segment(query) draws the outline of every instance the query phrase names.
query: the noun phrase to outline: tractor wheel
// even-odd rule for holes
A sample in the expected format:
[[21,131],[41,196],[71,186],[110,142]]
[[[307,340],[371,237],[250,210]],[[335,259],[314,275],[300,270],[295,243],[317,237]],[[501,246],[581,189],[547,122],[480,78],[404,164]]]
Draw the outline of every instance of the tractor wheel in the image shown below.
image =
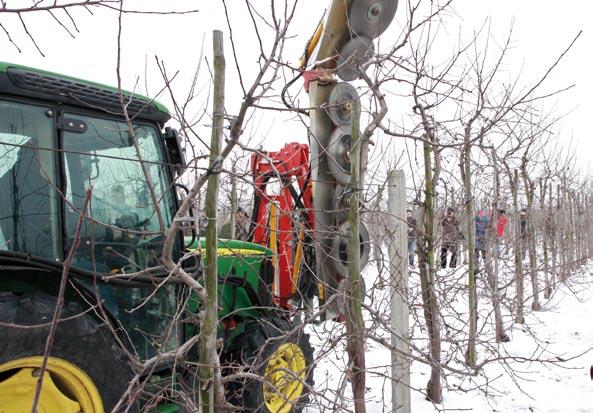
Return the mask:
[[[109,329],[84,312],[85,308],[77,303],[67,302],[63,307],[56,333],[49,356],[38,406],[39,412],[88,413],[100,413],[111,411],[127,387],[132,375],[122,352],[118,350]],[[42,363],[45,345],[57,301],[55,297],[36,293],[18,295],[0,292],[0,316],[4,324],[0,325],[0,412],[13,413],[30,412]]]
[[245,412],[260,413],[300,413],[308,400],[309,386],[313,386],[313,351],[307,334],[288,334],[291,328],[289,323],[279,318],[264,318],[258,321],[251,322],[247,325],[245,333],[239,337],[233,352],[233,357],[237,363],[247,368],[249,372],[258,375],[261,379],[245,379],[231,383],[228,387],[229,400],[235,405],[243,407]]

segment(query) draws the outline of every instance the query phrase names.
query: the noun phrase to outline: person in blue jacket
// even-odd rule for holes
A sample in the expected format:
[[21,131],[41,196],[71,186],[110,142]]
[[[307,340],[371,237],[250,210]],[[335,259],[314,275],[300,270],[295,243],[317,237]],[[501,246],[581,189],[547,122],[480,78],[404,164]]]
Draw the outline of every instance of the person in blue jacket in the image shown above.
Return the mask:
[[480,255],[485,264],[486,258],[487,238],[489,234],[490,218],[487,212],[483,210],[476,211],[475,220],[475,262],[476,272],[479,267]]

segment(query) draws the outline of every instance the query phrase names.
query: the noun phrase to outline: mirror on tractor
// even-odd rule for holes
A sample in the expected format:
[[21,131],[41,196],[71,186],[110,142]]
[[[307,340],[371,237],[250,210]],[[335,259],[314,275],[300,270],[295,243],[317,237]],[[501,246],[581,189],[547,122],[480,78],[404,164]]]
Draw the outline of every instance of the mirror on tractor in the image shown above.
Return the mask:
[[183,148],[182,149],[180,135],[176,129],[170,127],[166,127],[164,132],[164,136],[166,145],[170,160],[172,164],[176,165],[175,168],[179,175],[186,165]]
[[[184,249],[188,249],[194,243],[197,238],[197,234],[196,227],[197,225],[195,216],[196,216],[195,212],[196,208],[193,202],[188,211],[188,216],[179,218],[181,222],[181,229],[183,232],[185,241]],[[178,189],[177,193],[178,199],[180,203],[189,195],[190,191],[188,187],[180,183],[175,183],[174,186]],[[189,232],[190,237],[187,236]],[[183,195],[180,193],[183,192]]]

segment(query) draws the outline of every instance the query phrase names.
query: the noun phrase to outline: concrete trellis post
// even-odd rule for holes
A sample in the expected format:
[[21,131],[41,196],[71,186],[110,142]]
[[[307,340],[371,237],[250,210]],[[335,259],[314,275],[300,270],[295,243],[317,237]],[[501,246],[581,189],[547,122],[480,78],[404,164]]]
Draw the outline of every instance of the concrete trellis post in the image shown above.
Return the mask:
[[390,171],[388,185],[388,232],[391,237],[388,250],[390,266],[391,310],[391,326],[392,330],[391,343],[393,347],[391,352],[392,372],[392,413],[410,413],[411,409],[410,400],[410,358],[406,356],[409,352],[409,319],[408,296],[407,239],[407,230],[405,199],[405,176],[403,171]]

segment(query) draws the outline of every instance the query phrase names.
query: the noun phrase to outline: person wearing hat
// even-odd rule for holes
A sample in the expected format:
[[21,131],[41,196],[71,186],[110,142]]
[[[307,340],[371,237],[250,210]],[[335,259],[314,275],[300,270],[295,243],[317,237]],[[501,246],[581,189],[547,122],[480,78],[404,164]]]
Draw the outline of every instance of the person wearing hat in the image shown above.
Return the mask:
[[[236,210],[235,221],[235,232],[234,239],[239,240],[249,241],[249,233],[251,221],[249,216],[245,210],[240,207]],[[222,226],[219,232],[219,238],[231,239],[231,221],[229,220]]]
[[249,234],[251,221],[249,216],[246,211],[239,207],[236,214],[235,231],[235,239],[247,241],[249,240]]
[[455,216],[453,208],[449,207],[441,223],[442,227],[442,239],[440,259],[440,264],[443,269],[447,267],[447,257],[450,252],[450,255],[449,268],[456,268],[458,245],[462,237],[459,227],[459,222]]

